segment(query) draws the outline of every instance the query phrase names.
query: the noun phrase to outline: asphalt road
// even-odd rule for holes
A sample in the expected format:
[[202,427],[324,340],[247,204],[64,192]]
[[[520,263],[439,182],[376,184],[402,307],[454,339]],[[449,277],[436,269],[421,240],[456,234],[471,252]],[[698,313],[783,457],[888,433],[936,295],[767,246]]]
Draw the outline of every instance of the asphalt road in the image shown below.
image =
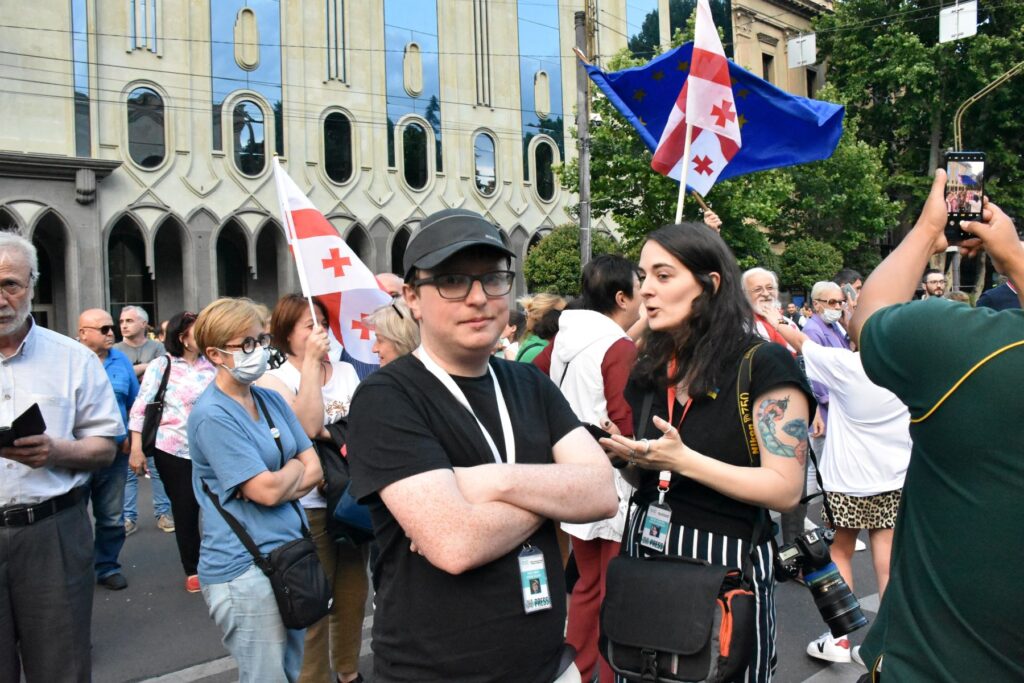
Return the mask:
[[[173,535],[158,530],[153,519],[148,479],[140,482],[140,529],[128,539],[120,559],[129,587],[116,593],[97,586],[94,601],[93,636],[94,680],[98,683],[122,683],[130,681],[158,681],[162,683],[219,683],[237,680],[237,670],[221,643],[221,634],[209,616],[201,594],[190,594],[184,591],[184,579]],[[853,683],[865,671],[856,664],[830,665],[807,657],[806,644],[826,630],[806,588],[795,583],[780,584],[777,592],[779,667],[775,680],[781,683]],[[869,619],[873,618],[878,601],[868,552],[859,552],[854,559],[857,590]],[[370,649],[371,604],[367,605],[361,669],[367,681],[372,681],[372,657]],[[862,641],[865,629],[850,637],[856,644]]]

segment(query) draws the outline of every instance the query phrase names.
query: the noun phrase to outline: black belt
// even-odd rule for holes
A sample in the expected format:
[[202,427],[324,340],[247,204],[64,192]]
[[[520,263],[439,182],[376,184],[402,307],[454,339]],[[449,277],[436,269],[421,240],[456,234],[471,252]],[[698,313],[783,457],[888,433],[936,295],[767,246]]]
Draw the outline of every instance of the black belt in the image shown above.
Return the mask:
[[83,498],[85,487],[80,486],[64,494],[33,505],[16,505],[0,508],[0,527],[17,527],[30,525],[43,520],[75,505]]

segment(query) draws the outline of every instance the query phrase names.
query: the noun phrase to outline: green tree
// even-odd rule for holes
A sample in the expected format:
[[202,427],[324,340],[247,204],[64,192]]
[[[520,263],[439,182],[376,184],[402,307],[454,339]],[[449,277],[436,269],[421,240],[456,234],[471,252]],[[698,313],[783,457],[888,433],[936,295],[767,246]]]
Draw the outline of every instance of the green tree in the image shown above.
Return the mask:
[[[953,116],[959,104],[1024,57],[1024,2],[978,4],[978,35],[939,45],[937,16],[942,5],[941,0],[906,0],[897,4],[884,0],[847,0],[835,4],[835,13],[823,14],[816,22],[819,61],[829,61],[828,78],[859,123],[859,136],[865,143],[882,151],[884,190],[901,205],[900,225],[907,230],[917,216],[930,184],[927,176],[941,161],[942,151],[953,146]],[[1020,135],[1019,104],[1024,98],[1024,76],[1016,77],[971,107],[962,125],[965,149],[981,149],[987,152],[986,192],[1011,213],[1019,215],[1024,209],[1024,138]]]
[[843,266],[843,255],[833,246],[820,240],[809,238],[800,238],[788,244],[781,257],[780,270],[781,285],[801,288],[809,291],[816,282],[831,279]]
[[[569,223],[555,228],[528,252],[523,271],[529,292],[547,292],[556,293],[566,296],[577,296],[580,292],[581,271],[579,225]],[[591,233],[592,255],[621,253],[621,249],[615,241],[603,233]]]
[[[885,186],[886,176],[881,146],[872,146],[858,138],[859,124],[856,117],[848,115],[844,123],[843,135],[833,155],[822,161],[787,168],[783,171],[792,179],[794,192],[787,200],[782,213],[784,219],[771,232],[772,241],[785,242],[803,237],[813,238],[832,245],[843,254],[846,265],[869,272],[879,260],[878,240],[898,222],[899,205],[888,197]],[[820,93],[823,100],[840,101],[838,94],[828,86]]]

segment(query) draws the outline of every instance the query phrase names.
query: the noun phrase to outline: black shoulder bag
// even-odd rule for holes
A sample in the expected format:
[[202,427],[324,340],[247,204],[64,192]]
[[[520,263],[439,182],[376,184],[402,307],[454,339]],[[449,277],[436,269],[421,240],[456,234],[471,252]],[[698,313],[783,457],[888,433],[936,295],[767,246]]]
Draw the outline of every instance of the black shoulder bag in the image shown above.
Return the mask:
[[[743,680],[756,646],[756,602],[751,583],[753,569],[750,558],[744,558],[744,568],[732,568],[685,557],[662,555],[634,558],[623,554],[610,560],[606,581],[606,596],[601,608],[601,652],[615,673],[630,681],[669,683],[681,681],[703,681],[725,683]],[[746,352],[741,362],[737,385],[737,401],[744,427],[753,425],[749,415],[749,394],[752,360],[756,346]],[[762,512],[755,525],[751,541],[751,556],[764,532],[768,514]],[[639,426],[647,425],[654,396],[650,391],[644,399]],[[757,446],[754,440],[751,462],[757,462]],[[627,515],[626,530],[632,528]]]
[[[249,534],[235,517],[226,511],[204,480],[203,489],[226,522],[252,556],[256,565],[260,568],[270,581],[284,626],[290,629],[304,629],[314,624],[328,614],[333,602],[331,587],[317,555],[316,549],[305,523],[301,522],[302,536],[276,548],[264,557]],[[281,468],[285,465],[284,453],[279,434],[261,398],[254,392],[254,396],[270,427],[281,456]],[[290,504],[295,508],[302,521],[302,513],[295,501]]]
[[164,398],[171,370],[171,355],[166,354],[167,366],[164,372],[157,391],[152,401],[145,405],[143,426],[141,433],[141,444],[143,452],[147,457],[153,457],[156,449],[155,443],[158,428],[161,422],[164,405]]
[[315,439],[313,443],[323,470],[325,483],[322,490],[326,502],[327,516],[326,527],[327,531],[335,541],[360,545],[372,540],[374,536],[368,508],[358,503],[350,493],[351,481],[347,457],[345,452],[347,437],[347,421],[343,419],[325,426],[330,435],[330,439]]

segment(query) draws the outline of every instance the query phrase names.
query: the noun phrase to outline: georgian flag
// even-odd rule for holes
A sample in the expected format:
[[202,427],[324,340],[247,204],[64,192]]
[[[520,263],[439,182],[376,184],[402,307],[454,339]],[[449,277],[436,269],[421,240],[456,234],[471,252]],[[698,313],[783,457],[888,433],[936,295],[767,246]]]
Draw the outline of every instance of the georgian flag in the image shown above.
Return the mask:
[[280,166],[278,159],[274,158],[274,174],[282,216],[289,244],[296,262],[302,292],[307,298],[315,296],[324,303],[328,311],[330,331],[354,359],[367,363],[379,363],[378,355],[371,351],[376,336],[364,321],[375,309],[390,302],[391,296],[382,289],[373,274],[361,261],[334,228]]
[[686,184],[704,196],[711,188],[725,167],[741,148],[741,136],[727,60],[712,18],[708,0],[698,0],[694,42],[689,74],[677,98],[653,156],[652,169],[679,181],[683,174],[684,155],[687,124],[692,125],[691,144],[685,178]]

